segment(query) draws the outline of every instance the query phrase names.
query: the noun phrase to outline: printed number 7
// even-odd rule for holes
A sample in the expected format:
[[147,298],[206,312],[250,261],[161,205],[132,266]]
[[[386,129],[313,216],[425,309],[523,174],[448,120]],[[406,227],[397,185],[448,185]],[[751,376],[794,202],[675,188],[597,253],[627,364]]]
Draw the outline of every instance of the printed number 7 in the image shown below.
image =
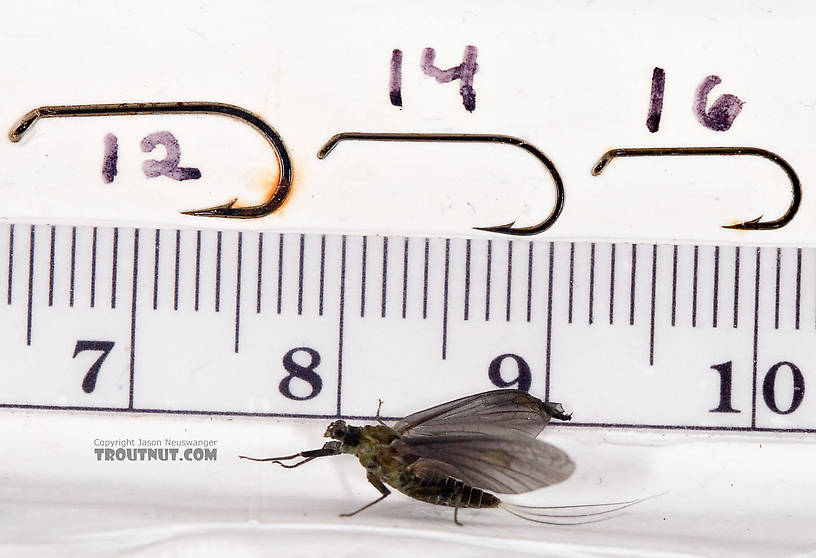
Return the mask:
[[99,371],[104,361],[114,346],[114,342],[110,341],[77,340],[73,357],[74,358],[83,351],[101,351],[102,353],[90,367],[82,382],[82,388],[84,392],[91,393],[94,391]]

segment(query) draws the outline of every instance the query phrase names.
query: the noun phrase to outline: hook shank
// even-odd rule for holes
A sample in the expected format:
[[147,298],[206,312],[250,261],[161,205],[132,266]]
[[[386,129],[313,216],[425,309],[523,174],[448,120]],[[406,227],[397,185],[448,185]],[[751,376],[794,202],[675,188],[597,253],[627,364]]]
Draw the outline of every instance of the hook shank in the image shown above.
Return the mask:
[[90,117],[167,114],[212,114],[229,116],[250,125],[265,138],[274,151],[279,167],[279,179],[275,189],[266,201],[259,205],[244,207],[234,207],[237,199],[210,208],[182,211],[186,215],[238,218],[252,218],[265,216],[275,211],[284,204],[291,188],[292,176],[291,160],[279,134],[263,119],[244,108],[229,104],[213,102],[184,102],[127,103],[41,106],[26,113],[15,125],[9,133],[9,139],[13,142],[19,142],[28,130],[40,119],[64,117]]
[[473,228],[480,230],[510,235],[527,236],[537,234],[549,228],[555,223],[563,208],[565,195],[563,182],[553,162],[542,152],[538,148],[522,139],[512,136],[493,134],[418,133],[417,133],[376,133],[344,132],[332,136],[321,148],[316,155],[320,160],[328,156],[341,141],[425,142],[486,143],[510,145],[525,150],[541,162],[548,171],[553,179],[556,193],[555,203],[551,212],[545,219],[538,224],[526,227],[514,227],[515,222],[499,225]]
[[610,150],[603,154],[591,172],[594,177],[600,175],[609,163],[616,158],[623,157],[687,156],[755,156],[767,159],[779,166],[786,174],[790,181],[792,198],[791,203],[783,215],[777,219],[769,221],[761,221],[761,216],[754,219],[729,225],[723,225],[723,228],[739,230],[768,230],[781,228],[790,222],[796,214],[801,203],[801,184],[795,171],[787,161],[775,153],[761,148],[751,147],[661,147],[659,148],[622,148]]

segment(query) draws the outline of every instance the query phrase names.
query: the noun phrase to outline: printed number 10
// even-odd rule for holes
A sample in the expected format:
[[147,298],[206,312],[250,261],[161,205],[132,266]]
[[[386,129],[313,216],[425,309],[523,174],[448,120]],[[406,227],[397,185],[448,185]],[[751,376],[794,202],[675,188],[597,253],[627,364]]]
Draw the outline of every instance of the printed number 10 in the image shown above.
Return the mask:
[[[773,365],[765,375],[762,386],[762,393],[764,401],[768,408],[776,414],[785,415],[790,414],[797,410],[803,401],[805,390],[805,386],[803,374],[795,364],[784,360]],[[720,394],[719,405],[709,412],[722,413],[738,413],[742,411],[733,408],[731,403],[732,381],[732,360],[711,366],[711,368],[720,374]],[[779,371],[784,367],[790,370],[793,385],[791,402],[787,409],[779,409],[776,397],[776,382]]]

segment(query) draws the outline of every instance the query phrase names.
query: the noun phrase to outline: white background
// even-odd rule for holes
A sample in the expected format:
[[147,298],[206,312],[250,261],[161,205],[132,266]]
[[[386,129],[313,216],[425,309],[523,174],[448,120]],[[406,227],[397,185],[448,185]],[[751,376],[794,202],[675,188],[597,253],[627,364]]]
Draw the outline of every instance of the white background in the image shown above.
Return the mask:
[[[254,2],[5,3],[0,27],[1,122],[8,126],[37,105],[196,100],[235,103],[261,115],[280,132],[292,158],[295,176],[291,198],[281,211],[258,221],[221,221],[179,216],[179,210],[216,204],[236,196],[254,203],[276,165],[261,138],[244,125],[219,117],[157,117],[43,120],[19,144],[0,142],[2,216],[16,222],[159,225],[332,232],[373,232],[471,235],[472,227],[508,222],[532,224],[550,212],[553,190],[547,174],[526,154],[505,146],[344,144],[322,162],[314,154],[329,137],[340,131],[460,132],[509,134],[533,142],[556,163],[568,193],[563,215],[541,239],[653,240],[809,246],[814,243],[809,183],[816,174],[812,154],[816,84],[811,69],[814,10],[808,2],[629,2],[415,2],[407,6],[366,1],[310,4]],[[165,552],[169,555],[270,554],[375,555],[404,541],[393,554],[443,549],[454,555],[515,547],[520,553],[636,555],[798,554],[811,551],[813,442],[809,435],[741,435],[554,429],[547,439],[567,450],[580,468],[569,482],[528,497],[537,504],[598,502],[672,491],[608,523],[570,529],[523,524],[486,510],[463,518],[470,526],[456,528],[447,512],[396,497],[351,520],[336,517],[374,496],[351,459],[312,464],[295,472],[236,461],[237,453],[279,454],[318,446],[323,422],[10,412],[2,414],[0,476],[1,551],[9,553]],[[778,216],[787,207],[789,184],[779,169],[760,159],[619,159],[597,178],[589,173],[602,152],[617,147],[742,145],[770,149],[791,163],[803,182],[803,203],[797,218],[781,231],[735,232],[718,226],[738,220]],[[223,441],[216,464],[99,464],[91,451],[94,437],[201,436]],[[201,167],[203,179],[181,183],[143,177],[139,141],[145,134],[170,129],[181,142],[182,165]],[[456,82],[439,86],[419,69],[422,49],[434,46],[440,68],[457,65],[467,44],[479,47],[475,112],[464,111]],[[746,103],[728,133],[702,128],[691,110],[696,85],[711,73],[724,79],[710,97],[732,92]],[[652,135],[645,126],[653,67],[666,69],[666,93],[660,130]],[[104,185],[100,175],[103,136],[110,131],[120,138],[120,169],[114,184]],[[388,103],[389,60],[394,47],[403,50],[403,110]]]

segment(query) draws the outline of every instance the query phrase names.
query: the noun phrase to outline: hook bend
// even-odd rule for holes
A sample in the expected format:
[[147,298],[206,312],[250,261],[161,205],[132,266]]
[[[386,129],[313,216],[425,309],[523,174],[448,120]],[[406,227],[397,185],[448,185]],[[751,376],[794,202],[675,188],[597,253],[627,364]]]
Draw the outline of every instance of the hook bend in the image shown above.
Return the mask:
[[767,159],[779,166],[786,174],[791,184],[791,203],[783,215],[776,219],[762,222],[762,216],[749,220],[728,225],[722,225],[723,228],[739,230],[769,230],[781,228],[790,222],[796,214],[801,203],[801,185],[797,174],[787,161],[775,153],[761,148],[751,147],[662,147],[660,148],[622,148],[610,150],[603,154],[592,170],[592,176],[599,176],[609,163],[616,158],[623,157],[687,156],[755,156]]
[[274,151],[279,168],[279,176],[277,185],[264,202],[258,205],[243,207],[234,207],[237,198],[223,204],[208,208],[182,211],[183,214],[197,216],[239,218],[257,218],[273,213],[285,203],[291,188],[292,176],[291,160],[280,136],[265,120],[244,108],[229,104],[213,102],[186,102],[127,103],[41,106],[26,113],[15,125],[9,133],[9,139],[13,142],[19,142],[27,131],[40,119],[64,117],[89,117],[170,114],[212,114],[229,116],[250,125],[265,138]]
[[419,142],[491,143],[510,145],[524,150],[532,155],[541,162],[550,174],[554,182],[556,196],[554,206],[550,213],[544,220],[537,224],[525,227],[514,227],[515,222],[491,226],[473,227],[478,230],[510,235],[524,236],[535,235],[549,228],[555,223],[563,208],[565,196],[563,182],[553,162],[535,146],[517,137],[493,134],[459,134],[437,133],[375,133],[343,132],[332,136],[321,148],[316,155],[320,159],[325,159],[341,141],[360,141]]

